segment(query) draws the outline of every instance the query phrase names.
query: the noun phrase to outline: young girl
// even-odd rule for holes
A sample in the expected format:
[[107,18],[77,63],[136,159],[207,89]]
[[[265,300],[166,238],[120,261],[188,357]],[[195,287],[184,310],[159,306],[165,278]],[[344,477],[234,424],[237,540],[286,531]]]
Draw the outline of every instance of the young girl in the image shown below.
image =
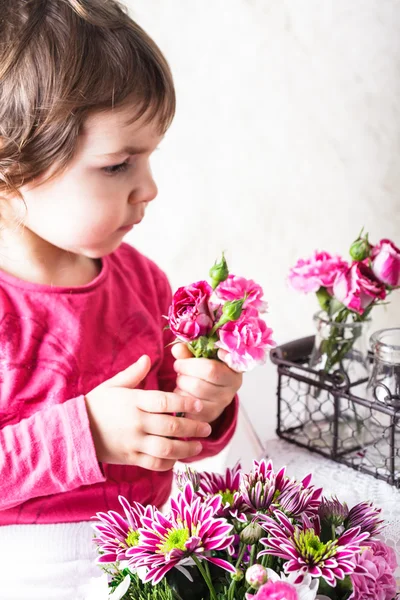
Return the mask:
[[236,424],[237,401],[235,396],[242,379],[222,362],[193,358],[183,345],[167,346],[172,338],[163,328],[172,293],[165,274],[151,261],[122,241],[125,234],[143,219],[147,205],[158,195],[148,162],[172,120],[176,103],[170,69],[157,46],[115,1],[111,0],[10,0],[0,2],[0,544],[0,598],[85,599],[85,586],[92,575],[101,575],[94,563],[95,552],[89,520],[97,511],[119,510],[118,494],[132,501],[161,506],[170,494],[174,461],[198,459],[218,453],[231,438]]

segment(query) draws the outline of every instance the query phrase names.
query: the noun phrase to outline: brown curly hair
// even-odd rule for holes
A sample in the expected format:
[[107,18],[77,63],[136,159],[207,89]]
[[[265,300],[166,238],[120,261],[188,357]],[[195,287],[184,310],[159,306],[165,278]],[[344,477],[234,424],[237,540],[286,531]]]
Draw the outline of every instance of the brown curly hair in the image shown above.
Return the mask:
[[84,120],[92,112],[106,110],[131,102],[134,107],[132,121],[144,115],[150,120],[157,118],[161,134],[165,132],[172,120],[175,112],[175,91],[169,66],[157,45],[128,15],[125,9],[115,0],[0,0],[0,196],[19,193],[19,188],[42,176],[53,166],[51,178],[59,174],[68,164],[73,156]]

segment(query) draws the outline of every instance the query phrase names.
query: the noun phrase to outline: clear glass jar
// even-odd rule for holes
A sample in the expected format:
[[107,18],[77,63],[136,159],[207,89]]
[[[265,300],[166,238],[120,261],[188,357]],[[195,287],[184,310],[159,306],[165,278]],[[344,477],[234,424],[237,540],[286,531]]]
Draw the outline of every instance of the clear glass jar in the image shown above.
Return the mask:
[[[365,424],[368,417],[368,411],[364,406],[355,403],[345,396],[345,392],[355,388],[358,396],[365,397],[369,371],[367,336],[370,320],[342,323],[331,320],[322,310],[314,316],[316,331],[314,346],[308,364],[316,373],[310,377],[315,379],[315,385],[308,385],[305,395],[306,423],[304,431],[308,439],[307,444],[313,447],[338,452],[343,452],[363,447],[365,442]],[[339,398],[335,408],[335,396]],[[337,390],[343,390],[343,395]]]
[[316,331],[314,347],[308,365],[322,374],[331,374],[335,372],[345,378],[349,384],[353,384],[359,380],[369,376],[368,358],[367,334],[370,324],[370,320],[346,323],[337,322],[328,318],[323,311],[314,314],[314,320]]
[[371,336],[370,344],[374,355],[374,361],[371,376],[368,382],[367,390],[369,399],[374,400],[393,407],[400,410],[400,327],[396,328],[383,329],[376,332]]

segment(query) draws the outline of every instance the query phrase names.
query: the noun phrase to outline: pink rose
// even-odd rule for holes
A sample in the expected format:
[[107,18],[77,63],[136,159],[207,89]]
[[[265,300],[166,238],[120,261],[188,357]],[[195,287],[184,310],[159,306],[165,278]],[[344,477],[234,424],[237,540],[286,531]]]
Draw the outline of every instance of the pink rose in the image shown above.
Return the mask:
[[320,287],[331,289],[337,275],[342,271],[348,267],[348,263],[338,256],[332,256],[328,253],[315,251],[311,258],[305,260],[299,259],[295,266],[290,270],[288,278],[289,284],[296,290],[306,293],[313,292],[317,292]]
[[174,295],[169,311],[168,317],[170,328],[176,337],[186,342],[191,341],[203,335],[207,335],[211,330],[213,326],[213,318],[209,303],[211,295],[213,291],[210,285],[205,281],[200,281],[185,287],[180,287]]
[[266,582],[268,578],[268,574],[266,569],[260,564],[254,564],[247,569],[245,577],[247,582],[254,588],[258,589],[262,585]]
[[335,298],[349,309],[362,315],[364,311],[370,304],[379,299],[383,300],[386,296],[385,286],[376,278],[370,267],[363,262],[354,262],[347,270],[338,274],[333,285],[333,291]]
[[387,239],[382,239],[378,244],[373,247],[372,254],[372,269],[376,277],[384,284],[391,287],[400,287],[400,249],[396,247],[394,243]]
[[353,592],[348,600],[394,600],[396,593],[396,581],[392,573],[392,569],[379,550],[375,553],[372,547],[363,551],[358,555],[355,556],[356,565],[368,570],[366,574],[359,574],[355,572],[350,576],[353,588]]
[[242,299],[247,293],[248,297],[243,306],[245,308],[251,307],[261,312],[265,312],[267,309],[267,303],[262,300],[263,296],[263,288],[252,280],[248,280],[242,277],[230,274],[227,279],[219,284],[215,291],[216,295],[221,299],[227,301]]
[[254,600],[300,600],[298,595],[295,587],[288,583],[280,581],[273,582],[269,581],[268,583],[262,586],[254,597]]
[[242,372],[250,370],[259,364],[263,364],[266,360],[268,346],[272,346],[276,344],[272,339],[272,330],[268,328],[264,320],[254,315],[252,310],[249,314],[245,310],[237,321],[231,321],[222,326],[218,331],[219,339],[215,346],[228,352],[225,362],[234,370]]

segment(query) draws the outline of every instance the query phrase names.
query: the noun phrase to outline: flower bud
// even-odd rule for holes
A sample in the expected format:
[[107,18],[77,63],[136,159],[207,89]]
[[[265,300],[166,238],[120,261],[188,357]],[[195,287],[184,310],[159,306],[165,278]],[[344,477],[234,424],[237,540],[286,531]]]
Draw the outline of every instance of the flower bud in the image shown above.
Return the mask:
[[240,541],[247,545],[253,545],[257,543],[262,537],[265,537],[265,532],[256,522],[252,522],[243,529],[240,534]]
[[244,574],[242,570],[238,569],[237,568],[235,574],[231,573],[231,579],[238,582],[242,580],[244,578]]
[[363,260],[369,257],[371,252],[371,247],[368,240],[368,233],[365,237],[360,237],[354,241],[350,248],[350,255],[353,260],[358,262]]
[[255,564],[247,569],[245,577],[248,584],[253,588],[258,589],[267,582],[268,578],[267,570],[260,564]]
[[241,315],[245,299],[238,299],[240,300],[229,301],[225,303],[222,309],[223,315],[225,322],[231,321],[235,321],[239,319]]
[[218,285],[220,283],[224,281],[228,278],[229,272],[228,266],[225,257],[222,253],[222,257],[219,263],[215,263],[213,267],[210,269],[209,274],[211,278],[211,285],[214,290]]
[[185,488],[186,483],[190,482],[193,486],[194,492],[197,492],[200,486],[200,476],[198,472],[194,470],[187,466],[186,466],[184,471],[179,471],[175,474],[175,478],[177,486],[180,491],[184,491],[184,486]]

